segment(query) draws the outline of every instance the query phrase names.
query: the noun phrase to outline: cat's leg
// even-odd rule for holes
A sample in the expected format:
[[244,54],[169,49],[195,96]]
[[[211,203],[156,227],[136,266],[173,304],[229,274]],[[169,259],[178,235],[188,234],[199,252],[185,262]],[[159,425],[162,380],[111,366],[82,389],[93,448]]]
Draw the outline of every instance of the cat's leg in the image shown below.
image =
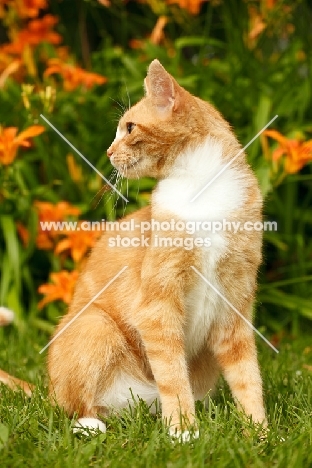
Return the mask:
[[[88,307],[88,313],[83,314],[71,323],[56,339],[50,346],[49,351],[48,363],[50,382],[50,391],[51,399],[56,401],[58,405],[64,408],[69,415],[78,414],[77,427],[86,427],[105,431],[105,424],[97,418],[98,413],[105,413],[105,407],[100,407],[101,397],[113,383],[115,378],[125,365],[130,373],[132,364],[124,337],[114,321],[101,310],[93,304]],[[56,334],[66,325],[73,316],[65,316],[57,328]]]
[[217,340],[218,331],[214,330],[215,335],[214,344],[214,351],[225,378],[229,385],[233,396],[238,406],[247,416],[251,416],[254,423],[260,423],[266,426],[266,418],[263,400],[262,387],[262,382],[257,357],[254,334],[251,328],[239,317],[234,317],[231,325],[226,329],[219,329],[219,335]]
[[[184,350],[183,327],[183,318],[172,295],[156,295],[154,300],[151,296],[146,301],[142,300],[138,305],[139,313],[137,314],[136,325],[141,335],[154,378],[156,382],[161,400],[162,414],[165,424],[169,425],[171,434],[180,438],[184,441],[189,440],[191,436],[198,437],[198,432],[195,427],[195,407]],[[188,430],[193,426],[194,432]]]
[[217,381],[220,374],[220,368],[214,355],[205,345],[202,350],[194,357],[191,360],[189,366],[190,379],[193,392],[195,400],[204,400],[204,403],[206,403],[205,399],[208,395],[211,396],[214,392]]

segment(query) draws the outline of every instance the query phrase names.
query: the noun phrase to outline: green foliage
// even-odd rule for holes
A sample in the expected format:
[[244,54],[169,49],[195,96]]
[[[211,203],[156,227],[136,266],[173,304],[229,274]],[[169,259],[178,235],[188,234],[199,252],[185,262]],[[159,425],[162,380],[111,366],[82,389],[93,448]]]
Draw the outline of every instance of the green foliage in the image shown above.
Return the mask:
[[[94,0],[80,1],[74,10],[70,1],[50,2],[50,12],[60,17],[58,30],[74,55],[82,65],[109,78],[107,83],[89,90],[78,88],[69,92],[63,89],[58,79],[43,77],[43,68],[38,58],[38,77],[28,77],[25,82],[35,85],[35,90],[28,92],[29,108],[24,107],[22,94],[26,90],[11,78],[0,91],[0,123],[4,126],[15,126],[21,129],[33,124],[45,124],[39,117],[41,113],[109,179],[112,169],[105,153],[114,136],[116,122],[124,108],[143,96],[143,81],[149,61],[157,57],[182,85],[194,94],[212,102],[231,124],[244,146],[274,115],[279,114],[273,126],[285,135],[299,130],[310,140],[312,131],[311,78],[312,11],[308,1],[279,1],[279,7],[266,12],[266,29],[253,41],[249,36],[251,9],[259,3],[234,0],[204,3],[199,15],[192,16],[176,5],[168,5],[164,2],[133,2],[113,1],[111,7],[105,8]],[[38,286],[47,280],[50,271],[60,269],[60,264],[51,253],[36,249],[37,215],[33,205],[35,200],[57,201],[66,200],[81,208],[83,219],[113,219],[146,204],[155,181],[149,180],[122,182],[119,188],[131,200],[127,205],[103,188],[103,180],[84,163],[53,130],[47,127],[47,131],[35,139],[35,147],[21,153],[12,166],[0,167],[0,220],[1,302],[15,310],[21,321],[26,315],[38,326],[48,329],[46,321],[59,314],[59,306],[51,306],[50,312],[37,312]],[[265,218],[277,221],[279,231],[265,233],[264,264],[261,271],[258,300],[259,324],[275,331],[290,326],[295,334],[312,316],[311,285],[312,265],[311,165],[307,165],[300,173],[286,177],[280,184],[274,176],[271,162],[263,156],[260,137],[247,150],[249,160],[257,174],[263,192],[266,196]],[[168,19],[163,44],[155,44],[147,39],[160,14],[166,14]],[[24,224],[30,233],[30,243],[24,248],[17,234],[17,222]],[[81,179],[75,180],[70,172],[67,155],[73,153],[75,165],[81,169]],[[57,87],[55,100],[41,97],[39,91],[50,85]],[[52,57],[55,49],[43,43],[40,50]],[[133,38],[142,41],[138,50],[130,47]]]
[[[266,441],[259,440],[256,428],[244,421],[234,406],[228,387],[221,381],[216,394],[205,409],[202,403],[197,403],[196,412],[200,429],[200,438],[191,443],[181,444],[177,441],[171,442],[161,422],[160,414],[151,415],[143,402],[130,410],[125,410],[119,415],[112,415],[107,420],[107,432],[94,437],[80,437],[72,435],[71,422],[60,408],[52,407],[47,398],[44,358],[38,351],[46,344],[46,338],[32,328],[19,333],[12,329],[0,329],[0,343],[6,343],[0,349],[0,359],[11,373],[36,383],[37,387],[31,399],[1,386],[0,427],[0,463],[3,468],[32,467],[83,468],[88,466],[97,467],[157,467],[196,468],[212,466],[217,468],[249,466],[263,468],[270,466],[281,468],[288,466],[295,468],[304,468],[312,466],[311,444],[312,440],[311,401],[311,372],[306,366],[311,365],[311,352],[310,341],[307,335],[296,342],[281,344],[280,354],[272,356],[272,351],[259,341],[260,360],[264,382],[264,390],[270,430]],[[249,436],[243,434],[244,428],[249,430]]]

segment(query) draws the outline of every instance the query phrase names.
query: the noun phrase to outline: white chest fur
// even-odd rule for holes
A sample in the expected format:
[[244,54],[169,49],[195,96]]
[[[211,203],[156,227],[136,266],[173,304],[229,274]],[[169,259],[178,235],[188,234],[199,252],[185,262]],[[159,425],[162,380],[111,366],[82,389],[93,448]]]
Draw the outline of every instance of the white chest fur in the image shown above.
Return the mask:
[[[194,201],[190,201],[208,182],[218,174],[225,164],[222,158],[222,145],[209,137],[205,143],[195,151],[186,153],[177,158],[171,177],[160,182],[153,196],[153,202],[162,212],[166,211],[185,222],[191,221],[212,222],[225,220],[229,221],[233,212],[243,205],[245,192],[243,177],[236,169],[229,167],[213,181],[211,185]],[[196,286],[186,299],[186,351],[189,358],[198,352],[205,340],[212,322],[217,314],[222,314],[223,300],[198,276],[198,282]],[[195,232],[192,236],[209,236],[212,245],[208,248],[202,248],[202,263],[199,267],[202,274],[220,291],[220,286],[217,282],[215,272],[218,260],[225,254],[227,246],[226,238],[223,232]]]
[[[222,310],[225,304],[220,297],[202,278],[198,277],[196,285],[186,298],[185,305],[186,312],[185,335],[185,348],[186,354],[189,359],[196,355],[203,346],[207,339],[208,333],[212,323],[218,314],[220,320],[222,320]],[[204,257],[201,272],[206,279],[217,288],[220,292],[224,293],[217,281],[215,273],[215,261],[209,257],[209,253]]]
[[[115,379],[113,385],[96,401],[96,405],[103,406],[107,408],[116,409],[126,408],[134,403],[134,401],[138,401],[138,397],[144,400],[148,405],[152,405],[155,399],[159,397],[158,390],[156,384],[145,382],[141,382],[125,372],[121,372]],[[156,409],[154,405],[149,409],[153,412]]]

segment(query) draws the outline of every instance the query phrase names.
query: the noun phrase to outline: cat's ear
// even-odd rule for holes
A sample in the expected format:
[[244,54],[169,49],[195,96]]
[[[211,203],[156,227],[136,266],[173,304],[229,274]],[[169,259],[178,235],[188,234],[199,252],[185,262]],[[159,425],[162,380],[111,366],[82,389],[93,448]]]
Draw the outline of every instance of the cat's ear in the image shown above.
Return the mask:
[[177,99],[175,87],[174,80],[157,59],[154,59],[151,63],[148,69],[147,77],[144,82],[146,96],[151,98],[153,102],[157,108],[160,112],[167,112],[171,110],[176,109],[177,105]]

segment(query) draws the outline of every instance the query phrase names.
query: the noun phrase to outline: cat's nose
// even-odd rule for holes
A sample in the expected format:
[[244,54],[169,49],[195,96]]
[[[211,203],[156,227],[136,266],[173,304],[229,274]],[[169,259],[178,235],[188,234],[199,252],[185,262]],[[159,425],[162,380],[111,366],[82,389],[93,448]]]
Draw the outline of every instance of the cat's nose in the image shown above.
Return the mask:
[[113,154],[113,150],[110,148],[108,148],[107,151],[107,156],[110,158]]

